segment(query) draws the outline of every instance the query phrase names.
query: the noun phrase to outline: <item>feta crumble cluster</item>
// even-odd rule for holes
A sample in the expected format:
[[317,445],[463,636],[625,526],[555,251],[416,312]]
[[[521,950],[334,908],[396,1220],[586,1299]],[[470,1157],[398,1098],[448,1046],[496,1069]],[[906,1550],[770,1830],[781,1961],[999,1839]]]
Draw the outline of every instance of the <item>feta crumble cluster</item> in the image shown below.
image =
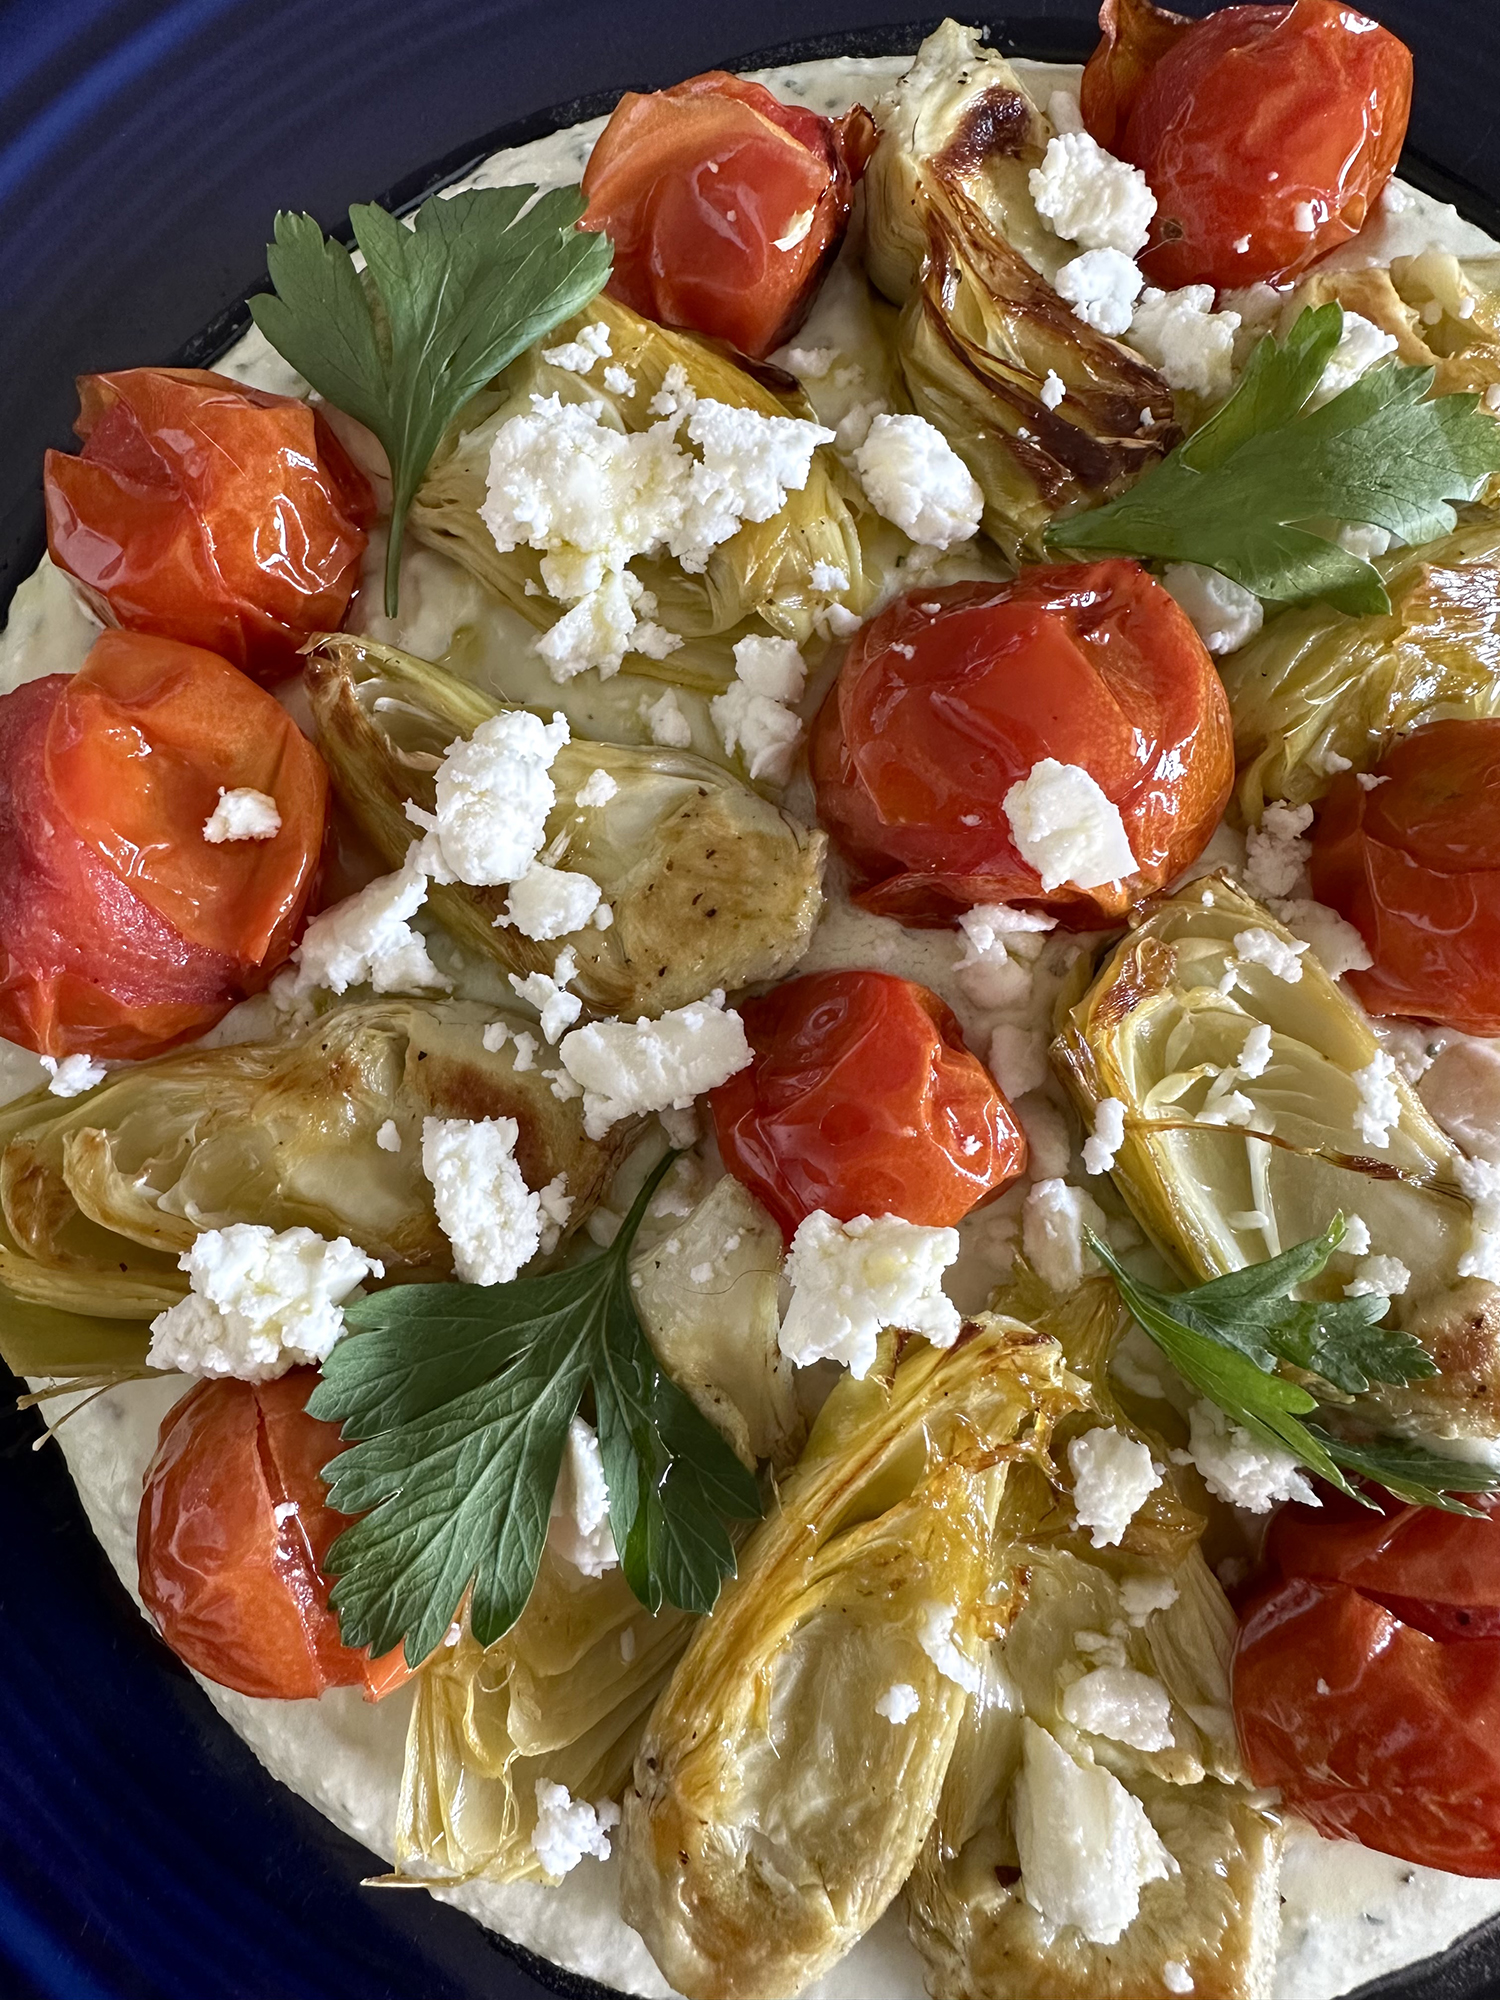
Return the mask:
[[1098,1426],[1069,1441],[1068,1459],[1074,1478],[1073,1500],[1078,1526],[1089,1531],[1094,1548],[1117,1546],[1140,1508],[1160,1483],[1161,1474],[1144,1442],[1129,1437],[1112,1427]]
[[377,993],[447,991],[449,983],[430,958],[426,943],[409,921],[426,900],[427,875],[409,859],[402,869],[375,881],[311,919],[292,955],[294,973],[281,976],[272,988],[278,1000],[290,1003],[320,987],[340,995],[356,984],[369,983]]
[[631,1024],[612,1019],[588,1024],[564,1036],[559,1051],[566,1072],[582,1090],[586,1133],[597,1140],[620,1119],[668,1108],[687,1109],[698,1095],[716,1087],[751,1062],[751,1053],[739,1014],[725,1007],[722,989],[704,999],[666,1013],[654,1022],[643,1017]]
[[788,639],[750,635],[733,645],[736,678],[729,688],[711,701],[710,712],[728,754],[740,751],[751,779],[785,785],[790,778],[794,756],[804,734],[803,724],[792,708],[804,692],[807,669],[797,645]]
[[177,1262],[190,1280],[190,1293],[152,1321],[148,1362],[152,1367],[195,1375],[262,1381],[281,1376],[294,1366],[321,1364],[345,1331],[340,1306],[367,1276],[383,1276],[383,1266],[342,1236],[330,1242],[303,1226],[279,1232],[260,1224],[235,1224],[202,1232]]
[[899,1726],[910,1720],[920,1709],[920,1699],[915,1688],[909,1683],[897,1682],[885,1691],[875,1702],[875,1712],[894,1726]]
[[577,1415],[570,1422],[548,1526],[548,1539],[555,1553],[587,1577],[597,1578],[618,1564],[618,1555],[609,1520],[609,1497],[598,1438],[593,1427]]
[[1040,875],[1042,889],[1047,893],[1070,881],[1086,891],[1132,875],[1138,866],[1118,808],[1086,769],[1046,757],[1035,764],[1027,777],[1010,786],[1002,803],[1018,853]]
[[1077,1289],[1088,1272],[1097,1269],[1096,1261],[1085,1247],[1082,1234],[1085,1224],[1101,1236],[1106,1228],[1104,1215],[1088,1193],[1055,1176],[1035,1181],[1027,1194],[1022,1213],[1023,1252],[1035,1272],[1051,1290],[1063,1296]]
[[1140,1803],[1109,1771],[1095,1764],[1087,1749],[1074,1758],[1050,1734],[1028,1718],[1023,1723],[1023,1760],[1014,1795],[1014,1816],[1023,1895],[1045,1920],[1054,1925],[1074,1924],[1091,1943],[1116,1944],[1139,1912],[1141,1889],[1176,1872],[1177,1867]]
[[422,1169],[432,1188],[438,1221],[453,1250],[455,1275],[462,1281],[483,1286],[507,1283],[538,1253],[546,1221],[565,1223],[573,1203],[557,1181],[538,1193],[529,1190],[514,1157],[520,1127],[512,1117],[470,1120],[427,1117],[422,1128]]
[[1173,1455],[1195,1465],[1212,1493],[1222,1501],[1255,1513],[1265,1513],[1282,1500],[1294,1500],[1316,1506],[1321,1502],[1291,1452],[1259,1442],[1212,1404],[1202,1400],[1193,1405],[1189,1415],[1190,1439],[1187,1453]]
[[537,1822],[531,1838],[531,1847],[546,1876],[555,1882],[565,1876],[586,1856],[607,1861],[611,1852],[610,1831],[620,1822],[620,1806],[606,1798],[593,1805],[573,1799],[565,1786],[542,1779],[536,1780]]
[[486,719],[469,737],[451,743],[435,775],[436,809],[430,814],[408,803],[406,816],[426,833],[413,859],[433,880],[487,887],[512,883],[525,874],[543,844],[547,819],[557,800],[550,768],[571,734],[566,719],[557,713],[548,725],[527,710],[514,710]]
[[1143,291],[1129,329],[1130,343],[1160,372],[1171,387],[1218,401],[1227,396],[1232,386],[1234,337],[1241,324],[1241,315],[1235,311],[1214,312],[1214,288],[1209,285],[1190,285],[1169,293],[1150,287]]
[[260,841],[272,838],[281,830],[282,820],[274,798],[253,788],[218,788],[218,803],[202,828],[203,839],[212,844],[250,840]]
[[972,538],[978,530],[984,507],[983,491],[965,463],[934,424],[915,414],[875,414],[863,440],[854,452],[855,468],[871,506],[921,546],[942,550]]
[[941,1675],[968,1694],[979,1694],[983,1684],[983,1670],[961,1650],[953,1636],[958,1613],[955,1605],[934,1603],[923,1608],[918,1629],[918,1642]]
[[1099,1666],[1068,1686],[1061,1703],[1064,1718],[1085,1733],[1101,1736],[1149,1753],[1171,1748],[1174,1741],[1170,1699],[1161,1681],[1129,1667]]
[[79,1051],[59,1059],[44,1054],[38,1059],[49,1076],[48,1090],[50,1094],[63,1098],[78,1096],[97,1086],[106,1076],[106,1065]]
[[785,1271],[792,1295],[780,1332],[780,1352],[800,1367],[825,1358],[842,1362],[861,1380],[875,1361],[879,1334],[888,1327],[923,1334],[937,1347],[951,1347],[961,1328],[960,1315],[941,1289],[942,1274],[957,1258],[961,1243],[956,1229],[923,1227],[891,1215],[857,1217],[845,1224],[821,1209],[805,1218],[794,1235]]
[[1194,562],[1168,563],[1163,574],[1163,585],[1190,619],[1210,654],[1219,656],[1236,651],[1260,631],[1264,621],[1263,605],[1252,592],[1215,570]]
[[1055,288],[1085,323],[1110,336],[1127,333],[1144,280],[1133,260],[1146,243],[1157,202],[1140,170],[1111,156],[1084,131],[1067,130],[1051,138],[1041,165],[1029,174],[1029,186],[1038,211],[1061,239],[1081,246],[1082,253],[1061,266],[1054,280]]

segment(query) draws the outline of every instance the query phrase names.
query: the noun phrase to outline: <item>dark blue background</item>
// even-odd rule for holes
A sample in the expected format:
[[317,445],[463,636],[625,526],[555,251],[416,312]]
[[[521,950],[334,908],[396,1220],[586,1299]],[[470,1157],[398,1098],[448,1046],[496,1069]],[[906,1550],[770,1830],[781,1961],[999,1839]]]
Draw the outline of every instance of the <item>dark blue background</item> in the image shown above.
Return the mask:
[[[604,4],[602,0],[265,0],[258,6],[199,0],[0,0],[0,606],[40,553],[39,460],[44,445],[69,442],[73,374],[210,351],[200,332],[259,281],[269,220],[278,205],[306,208],[333,227],[353,200],[419,189],[433,163],[461,160],[486,135],[526,136],[629,85],[650,86],[798,41],[815,32],[864,49],[914,46],[910,0],[717,0],[717,4]],[[0,1376],[0,2000],[525,2000],[544,1991],[474,1924],[418,1893],[360,1890],[377,1863],[264,1775],[134,1611],[92,1539],[54,1449],[32,1454],[36,1418],[15,1416]],[[1379,10],[1418,55],[1412,146],[1480,201],[1500,192],[1500,9],[1493,0],[1386,0]],[[1029,0],[1022,13],[994,23],[995,38],[1034,54],[1084,53],[1091,42],[1088,0]],[[1458,1953],[1441,1974],[1387,1989],[1426,2000],[1475,2000],[1500,1993],[1500,1955],[1478,1947]],[[547,1991],[586,1990],[553,1974]]]

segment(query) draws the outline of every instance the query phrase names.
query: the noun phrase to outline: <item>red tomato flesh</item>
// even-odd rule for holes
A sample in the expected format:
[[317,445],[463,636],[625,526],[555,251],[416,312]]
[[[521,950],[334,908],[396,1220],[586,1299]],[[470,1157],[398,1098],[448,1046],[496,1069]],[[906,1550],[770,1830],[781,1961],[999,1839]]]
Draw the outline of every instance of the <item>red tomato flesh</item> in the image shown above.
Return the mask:
[[355,587],[375,507],[374,492],[322,416],[304,402],[251,389],[206,370],[143,368],[79,379],[81,456],[48,451],[44,479],[50,553],[86,590],[104,616],[124,629],[148,632],[213,650],[262,681],[275,681],[298,670],[298,649],[310,634],[339,626]]
[[318,1378],[315,1369],[299,1369],[268,1383],[222,1379],[201,1381],[167,1413],[145,1484],[138,1522],[137,1548],[141,1596],[167,1643],[185,1663],[215,1683],[266,1699],[314,1698],[329,1687],[362,1684],[373,1700],[407,1677],[399,1650],[377,1659],[342,1644],[321,1564],[348,1518],[329,1509],[320,1470],[340,1449],[339,1426],[308,1416],[304,1406]]
[[55,1057],[79,1051],[108,1056],[139,1056],[212,1025],[232,1002],[235,965],[222,954],[192,944],[137,896],[74,830],[47,780],[45,748],[50,724],[68,684],[67,676],[52,676],[20,686],[0,701],[0,1035]]
[[1272,1523],[1265,1554],[1273,1574],[1243,1620],[1233,1661],[1233,1701],[1242,1750],[1255,1783],[1280,1787],[1287,1804],[1328,1837],[1353,1839],[1416,1863],[1481,1877],[1500,1873],[1500,1518],[1487,1511],[1474,1520],[1400,1505],[1374,1515],[1331,1493],[1323,1510],[1286,1506]]
[[1372,774],[1386,781],[1367,791],[1352,772],[1338,775],[1324,801],[1313,836],[1312,885],[1314,896],[1339,911],[1361,933],[1375,963],[1347,976],[1369,1012],[1428,1020],[1480,1035],[1500,1034],[1500,719],[1454,720],[1430,723],[1394,746]]
[[873,120],[861,107],[834,122],[778,100],[761,85],[721,72],[710,72],[652,94],[625,93],[592,152],[581,183],[588,207],[581,226],[606,232],[616,247],[609,292],[646,318],[718,338],[754,357],[764,356],[794,332],[847,225],[853,189],[875,144]]
[[1009,1105],[979,1060],[965,1047],[957,1019],[936,994],[910,981],[874,971],[820,972],[792,980],[740,1008],[754,1060],[710,1095],[718,1141],[726,1166],[775,1216],[789,1241],[804,1218],[821,1208],[843,1222],[861,1215],[892,1215],[926,1226],[950,1226],[1022,1172],[1028,1145]]
[[1092,136],[1144,171],[1158,202],[1149,246],[1140,261],[1150,283],[1168,290],[1202,281],[1221,288],[1290,277],[1359,232],[1394,169],[1404,141],[1413,83],[1411,53],[1394,35],[1339,0],[1297,0],[1293,6],[1233,6],[1191,23],[1131,0],[1100,13],[1105,37],[1086,70],[1081,107]]
[[[941,923],[979,903],[998,902],[1041,908],[1073,928],[1105,926],[1189,864],[1208,842],[1227,802],[1234,772],[1230,715],[1221,682],[1194,627],[1166,591],[1135,562],[1110,561],[1027,570],[1012,583],[966,583],[911,592],[893,602],[857,635],[814,727],[810,758],[820,818],[861,879],[857,902],[907,923]],[[1139,868],[1126,879],[1086,890],[1068,882],[1048,893],[1014,844],[1003,800],[1045,757],[1085,768],[1119,809]]]
[[[106,633],[96,643],[82,669],[66,686],[47,735],[47,779],[74,829],[144,901],[188,940],[251,967],[283,960],[312,884],[325,831],[328,785],[322,759],[278,702],[227,661],[202,649],[136,634]],[[282,826],[270,839],[209,843],[201,831],[224,790],[251,788],[275,799]]]

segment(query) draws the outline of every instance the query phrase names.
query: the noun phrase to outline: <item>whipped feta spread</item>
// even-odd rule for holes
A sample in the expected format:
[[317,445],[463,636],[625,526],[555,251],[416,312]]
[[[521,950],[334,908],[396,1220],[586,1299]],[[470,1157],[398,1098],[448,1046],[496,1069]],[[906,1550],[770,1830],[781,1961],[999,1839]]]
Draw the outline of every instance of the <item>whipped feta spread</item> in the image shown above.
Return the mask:
[[[1345,1842],[1326,1842],[1293,1820],[1281,1879],[1283,1932],[1274,2000],[1327,2000],[1438,1951],[1500,1909],[1500,1885],[1418,1868]],[[669,1989],[636,1935],[618,1915],[616,1860],[592,1858],[607,1850],[615,1808],[573,1799],[560,1784],[538,1797],[542,1864],[564,1878],[557,1889],[476,1882],[436,1893],[545,1959],[625,1993],[669,2000]],[[348,1688],[302,1703],[260,1701],[205,1683],[205,1694],[271,1773],[367,1848],[389,1860],[411,1696],[405,1688],[373,1707]],[[1040,1032],[1075,947],[1068,940],[1006,931],[910,932],[851,907],[834,874],[827,913],[803,966],[874,965],[920,981],[941,993],[983,1050],[1003,1008],[1016,1026]],[[1027,1741],[1025,1894],[1041,1910],[1072,1911],[1104,1933],[1125,1922],[1163,1860],[1111,1791],[1112,1777],[1038,1731]],[[1104,1215],[1068,1177],[1082,1173],[1053,1084],[1046,1080],[1017,1106],[1032,1143],[1037,1184],[1012,1191],[960,1227],[963,1249],[946,1282],[966,1311],[985,1304],[995,1248],[1057,1259],[1048,1282],[1077,1284],[1083,1272],[1082,1218],[1104,1232]],[[91,1523],[124,1587],[135,1595],[135,1514],[160,1420],[184,1391],[172,1376],[114,1389],[73,1414],[57,1436]],[[369,983],[378,992],[436,992],[448,987],[416,925],[428,878],[411,865],[321,915],[307,931],[293,978],[307,992]],[[47,560],[18,590],[0,644],[0,692],[46,673],[75,671],[101,627],[74,588]],[[414,548],[399,621],[371,635],[438,658],[462,622],[496,618],[497,644],[514,647],[514,634],[456,565]],[[1438,245],[1469,256],[1496,248],[1452,209],[1393,183],[1363,233],[1329,262],[1353,270]],[[1073,289],[1142,345],[1158,337],[1167,372],[1215,367],[1216,334],[1192,326],[1189,300],[1110,287],[1108,266],[1074,275]],[[838,1967],[807,1989],[809,2000],[909,2000],[923,1989],[923,1968],[893,1907]],[[906,56],[814,62],[760,73],[778,96],[828,114],[871,100],[907,68]],[[707,703],[672,688],[650,698],[650,721],[624,674],[598,696],[601,733],[682,748],[710,739]],[[492,157],[462,185],[577,182],[602,117]],[[1500,1171],[1481,1157],[1468,1162],[1476,1213],[1468,1270],[1500,1276]],[[305,388],[253,331],[218,365],[228,374],[284,394]],[[1016,65],[1059,132],[1077,129],[1076,68]],[[577,649],[609,656],[646,625],[624,585]],[[590,1533],[588,1446],[571,1441],[561,1494],[573,1534]],[[1169,1577],[1127,1576],[1122,1587],[1126,1616],[1143,1623],[1174,1600]],[[46,1080],[35,1056],[0,1047],[0,1095],[11,1096]],[[574,366],[581,379],[600,381],[610,360],[585,327]],[[895,1683],[875,1704],[883,1726],[897,1727],[914,1689]],[[612,780],[596,771],[578,793],[580,809],[607,804]],[[543,660],[524,700],[544,708],[553,665]],[[1457,1123],[1474,1094],[1459,1089],[1446,1113]],[[1161,1969],[1167,1991],[1188,1991],[1177,1966]],[[1057,378],[1043,396],[1053,408],[1067,392]],[[1250,1478],[1241,1453],[1233,1478]]]

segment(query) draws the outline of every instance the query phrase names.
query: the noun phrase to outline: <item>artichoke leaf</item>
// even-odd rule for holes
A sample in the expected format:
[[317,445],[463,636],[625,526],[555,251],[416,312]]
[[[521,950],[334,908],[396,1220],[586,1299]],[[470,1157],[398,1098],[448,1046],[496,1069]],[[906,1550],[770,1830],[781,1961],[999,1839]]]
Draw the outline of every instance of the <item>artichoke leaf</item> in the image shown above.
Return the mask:
[[[482,1041],[494,1010],[463,1002],[418,1002],[391,998],[337,1008],[272,1040],[176,1051],[123,1069],[64,1109],[41,1093],[0,1118],[0,1186],[8,1240],[0,1243],[0,1280],[25,1296],[112,1318],[151,1319],[188,1288],[176,1260],[202,1230],[249,1222],[348,1237],[395,1271],[451,1275],[451,1252],[420,1165],[424,1117],[513,1117],[519,1127],[516,1155],[528,1187],[544,1187],[561,1174],[574,1201],[570,1231],[596,1206],[635,1127],[627,1124],[600,1143],[585,1137],[578,1104],[559,1102],[538,1069],[515,1070],[513,1038],[493,1052]],[[402,1143],[394,1153],[378,1145],[376,1134],[394,1121]]]
[[[781,812],[739,780],[689,752],[573,740],[560,750],[551,769],[558,799],[546,827],[549,861],[590,874],[614,913],[609,930],[589,928],[570,939],[579,966],[572,986],[596,1013],[655,1016],[711,992],[778,977],[802,956],[820,911],[826,837]],[[306,678],[322,751],[340,796],[393,868],[402,865],[415,835],[405,804],[433,810],[434,774],[448,746],[506,706],[437,667],[381,644],[327,634],[307,662]],[[468,949],[518,974],[553,970],[560,942],[536,942],[502,921],[509,890],[433,882],[427,900],[445,927]],[[602,767],[618,788],[604,806],[579,807],[575,794]]]
[[784,1257],[782,1231],[766,1209],[732,1175],[724,1175],[687,1217],[640,1244],[631,1266],[636,1308],[657,1358],[750,1468],[767,1459],[778,1472],[794,1461],[806,1436],[790,1365],[780,1353],[778,1296]]
[[[738,1576],[699,1628],[650,1720],[624,1803],[622,1908],[673,1987],[696,2000],[785,2000],[828,1970],[881,1914],[901,1885],[925,1837],[967,1697],[921,1644],[926,1619],[947,1610],[960,1647],[994,1618],[991,1537],[1013,1461],[1039,1456],[1052,1422],[1076,1397],[1055,1347],[1016,1322],[983,1318],[944,1353],[911,1341],[896,1366],[834,1388],[773,1514],[745,1545]],[[921,1705],[909,1722],[895,1727],[876,1714],[875,1702],[898,1681],[913,1687]]]
[[144,1378],[156,1372],[147,1367],[148,1334],[142,1322],[125,1318],[110,1319],[61,1310],[0,1290],[0,1357],[15,1376],[83,1388]]
[[[1452,1437],[1500,1436],[1500,1288],[1457,1271],[1471,1238],[1472,1210],[1456,1179],[1454,1149],[1398,1072],[1390,1081],[1400,1108],[1385,1145],[1375,1148],[1359,1131],[1363,1099],[1355,1074],[1372,1063],[1381,1048],[1365,1015],[1307,952],[1295,983],[1237,957],[1235,937],[1260,929],[1291,950],[1298,942],[1266,910],[1221,877],[1145,903],[1134,931],[1113,950],[1053,1044],[1053,1058],[1086,1120],[1105,1096],[1125,1104],[1125,1136],[1111,1172],[1133,1215],[1177,1272],[1202,1281],[1262,1260],[1325,1230],[1336,1212],[1366,1221],[1374,1248],[1396,1254],[1412,1273],[1408,1289],[1392,1302],[1392,1323],[1422,1340],[1438,1365],[1438,1375],[1402,1386],[1384,1385],[1360,1401],[1406,1425]],[[1263,1022],[1270,1030],[1270,1061],[1257,1077],[1235,1069],[1250,1030]],[[1355,1272],[1352,1257],[1339,1251],[1307,1295],[1337,1299]],[[1228,1084],[1251,1105],[1244,1125],[1211,1122],[1211,1094]]]
[[[549,336],[547,345],[572,338],[586,324],[602,322],[610,333],[612,366],[624,368],[636,386],[628,395],[611,390],[598,370],[586,377],[547,363],[541,345],[527,352],[469,407],[430,467],[408,517],[413,535],[454,558],[537,628],[551,625],[563,610],[542,588],[539,552],[523,547],[502,555],[481,516],[491,446],[500,427],[513,416],[531,411],[533,395],[587,403],[604,421],[624,432],[644,431],[659,419],[650,407],[671,368],[680,366],[694,395],[772,417],[807,414],[789,377],[784,395],[697,336],[660,327],[602,293],[587,310]],[[639,559],[631,567],[658,604],[652,620],[689,642],[765,628],[805,646],[831,601],[863,615],[876,590],[865,578],[859,528],[850,504],[855,491],[829,452],[817,450],[807,482],[770,521],[746,524],[710,554],[703,574],[689,574],[671,559]],[[660,661],[631,654],[632,674],[717,692],[734,674],[728,645],[704,651],[675,650]],[[843,572],[848,584],[832,593],[813,585],[814,567],[821,564]]]
[[1257,824],[1268,800],[1308,803],[1324,794],[1340,758],[1361,772],[1371,769],[1398,739],[1428,722],[1451,718],[1483,719],[1500,714],[1500,527],[1480,520],[1462,525],[1449,537],[1377,559],[1393,607],[1388,615],[1351,616],[1321,604],[1287,611],[1269,622],[1257,638],[1220,662],[1234,723],[1240,802],[1248,822]]

